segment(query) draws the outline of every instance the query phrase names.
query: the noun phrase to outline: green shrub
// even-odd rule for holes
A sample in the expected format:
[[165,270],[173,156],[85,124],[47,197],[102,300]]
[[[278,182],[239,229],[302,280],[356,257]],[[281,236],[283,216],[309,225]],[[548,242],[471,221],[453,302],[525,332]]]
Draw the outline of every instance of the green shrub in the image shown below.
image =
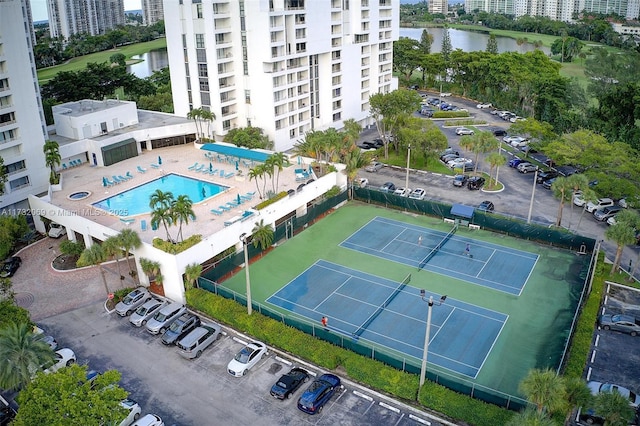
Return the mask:
[[465,126],[469,125],[469,126],[485,124],[487,123],[487,122],[483,120],[465,119],[467,120],[459,120],[445,121],[444,126]]
[[326,199],[327,198],[330,198],[335,196],[339,194],[341,191],[339,187],[335,185],[333,187],[328,190],[325,194]]
[[287,196],[289,194],[285,191],[283,191],[279,193],[268,199],[263,201],[257,205],[256,204],[255,210],[260,210],[268,206],[269,205],[274,203]]
[[76,242],[68,240],[65,240],[60,243],[60,249],[61,253],[66,255],[73,256],[80,256],[85,248],[84,242],[78,241]]
[[469,117],[469,112],[467,111],[435,111],[432,118],[448,118],[465,117]]
[[181,242],[175,243],[168,241],[163,240],[159,238],[154,238],[152,242],[153,246],[168,253],[172,254],[176,254],[181,252],[201,242],[203,237],[199,234],[196,234],[191,236],[185,240]]

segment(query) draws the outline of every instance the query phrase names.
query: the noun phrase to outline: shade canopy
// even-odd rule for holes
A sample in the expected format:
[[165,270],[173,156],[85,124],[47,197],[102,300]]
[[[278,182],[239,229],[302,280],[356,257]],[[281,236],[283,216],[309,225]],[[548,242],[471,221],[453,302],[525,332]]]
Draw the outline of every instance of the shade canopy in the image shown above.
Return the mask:
[[460,217],[468,219],[471,219],[473,216],[475,208],[471,206],[467,206],[462,204],[453,204],[451,210],[451,215]]

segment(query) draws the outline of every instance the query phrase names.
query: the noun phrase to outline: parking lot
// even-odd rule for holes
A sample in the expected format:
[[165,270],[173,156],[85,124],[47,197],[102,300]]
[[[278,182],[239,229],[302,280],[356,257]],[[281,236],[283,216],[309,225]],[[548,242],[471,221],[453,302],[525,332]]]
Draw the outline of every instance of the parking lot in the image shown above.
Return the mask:
[[91,369],[102,371],[115,368],[122,373],[121,386],[130,392],[130,397],[140,403],[142,414],[151,413],[159,414],[167,425],[247,424],[262,425],[284,424],[353,425],[370,424],[405,425],[442,424],[422,413],[349,383],[343,383],[343,388],[333,397],[320,414],[311,417],[296,408],[297,399],[309,384],[303,384],[290,400],[280,401],[270,396],[269,391],[274,382],[293,365],[305,368],[313,374],[324,374],[313,367],[300,364],[271,350],[246,376],[234,378],[226,370],[227,364],[249,339],[245,336],[226,333],[197,359],[190,361],[179,356],[177,348],[164,346],[160,341],[160,337],[151,335],[143,328],[132,327],[127,319],[105,312],[101,302],[48,318],[41,322],[48,332],[56,337],[61,347],[74,349],[79,363],[88,364]]

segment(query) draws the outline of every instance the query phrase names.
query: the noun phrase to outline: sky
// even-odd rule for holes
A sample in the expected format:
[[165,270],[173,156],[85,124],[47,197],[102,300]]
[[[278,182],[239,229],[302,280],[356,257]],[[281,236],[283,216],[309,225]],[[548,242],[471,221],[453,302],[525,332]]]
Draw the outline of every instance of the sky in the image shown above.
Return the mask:
[[[34,22],[48,20],[47,5],[47,0],[30,0],[31,5],[32,9],[32,13]],[[124,0],[124,5],[125,11],[130,10],[137,10],[141,9],[141,0]]]

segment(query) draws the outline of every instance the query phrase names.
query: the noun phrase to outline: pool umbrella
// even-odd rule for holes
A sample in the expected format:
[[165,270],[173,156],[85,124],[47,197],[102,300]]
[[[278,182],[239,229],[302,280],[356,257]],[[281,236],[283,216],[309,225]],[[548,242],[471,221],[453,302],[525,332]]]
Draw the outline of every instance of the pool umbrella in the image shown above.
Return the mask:
[[235,166],[236,172],[239,168],[239,164],[237,160],[235,163]]
[[299,156],[298,155],[297,160],[298,165],[301,165],[302,161],[301,156]]
[[162,160],[160,156],[158,156],[158,164],[161,165],[162,164]]
[[213,170],[212,164],[210,161],[209,167],[209,171],[212,172]]
[[107,182],[106,177],[103,177],[103,187],[107,187],[108,186]]
[[238,205],[241,204],[241,197],[239,193],[237,195],[237,203]]

